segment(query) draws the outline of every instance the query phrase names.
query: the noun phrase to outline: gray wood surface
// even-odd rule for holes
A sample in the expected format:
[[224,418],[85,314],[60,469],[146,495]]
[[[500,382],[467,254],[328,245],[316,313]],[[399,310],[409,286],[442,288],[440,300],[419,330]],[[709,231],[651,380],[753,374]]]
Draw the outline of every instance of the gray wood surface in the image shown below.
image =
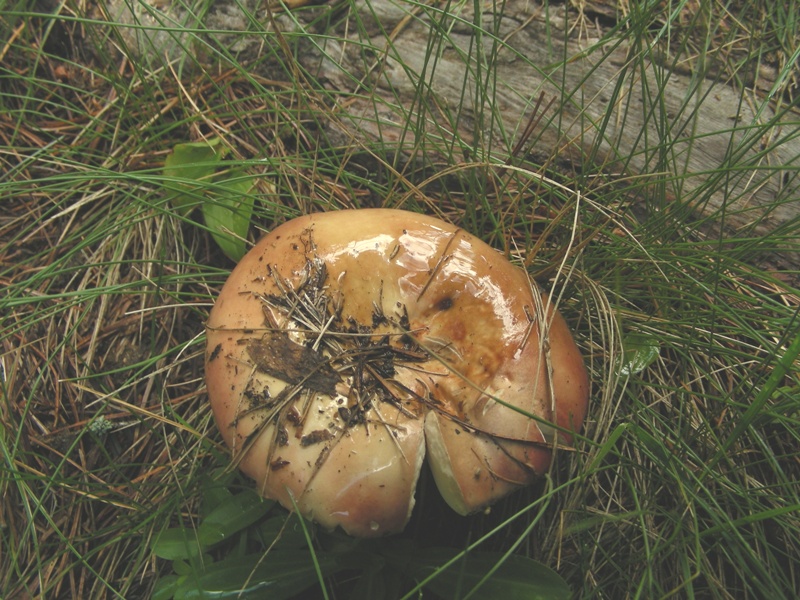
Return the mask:
[[[253,13],[271,34],[230,37],[241,60],[252,58],[266,44],[284,44],[308,73],[339,94],[337,117],[324,125],[334,141],[395,144],[406,159],[436,161],[434,140],[458,139],[466,160],[505,160],[522,135],[541,94],[548,106],[532,134],[528,155],[537,161],[593,170],[624,181],[637,180],[636,199],[643,215],[674,210],[684,220],[690,205],[699,237],[723,233],[731,238],[763,235],[777,230],[788,236],[800,233],[800,115],[770,94],[775,82],[756,74],[742,73],[757,89],[747,89],[703,76],[696,60],[671,57],[666,44],[645,47],[655,36],[607,36],[617,21],[617,7],[609,0],[585,4],[583,14],[563,4],[544,7],[535,0],[509,0],[503,3],[482,2],[483,12],[476,17],[472,3],[413,4],[399,0],[355,0],[284,12],[253,4]],[[205,18],[209,29],[253,29],[232,0],[219,0]],[[798,268],[800,254],[780,249],[764,264],[770,268]],[[667,203],[652,203],[657,188],[666,190]],[[705,74],[721,70],[707,62]],[[423,139],[412,136],[410,122]]]
[[[664,186],[669,200],[693,205],[698,221],[698,236],[713,235],[721,228],[731,237],[761,235],[776,230],[800,232],[800,116],[796,111],[776,117],[776,102],[768,101],[768,90],[741,90],[693,73],[691,63],[671,71],[655,63],[673,62],[626,42],[590,50],[607,30],[585,21],[582,28],[574,13],[565,18],[564,6],[545,9],[534,1],[508,0],[498,21],[489,10],[480,16],[481,25],[495,35],[483,35],[483,69],[477,69],[472,2],[447,18],[431,9],[417,10],[413,18],[403,23],[410,6],[383,0],[357,3],[360,22],[370,24],[368,43],[377,50],[368,70],[363,59],[364,32],[354,27],[352,17],[340,30],[342,35],[301,59],[307,68],[339,89],[359,92],[353,80],[366,81],[363,96],[346,104],[347,128],[367,137],[404,140],[407,146],[415,147],[401,124],[416,118],[407,116],[410,110],[442,125],[444,109],[457,110],[458,136],[502,160],[525,127],[540,94],[555,100],[536,129],[532,153],[538,161],[592,162],[606,173],[648,181],[650,186]],[[774,257],[774,267],[798,266],[800,257],[789,251]],[[647,186],[638,193],[646,211],[669,210],[669,205],[649,206]],[[753,131],[765,123],[771,124],[764,136]],[[715,174],[724,164],[732,167],[726,176]],[[637,52],[647,54],[644,61],[633,59]],[[383,99],[377,112],[374,94]],[[435,33],[447,27],[446,37]]]

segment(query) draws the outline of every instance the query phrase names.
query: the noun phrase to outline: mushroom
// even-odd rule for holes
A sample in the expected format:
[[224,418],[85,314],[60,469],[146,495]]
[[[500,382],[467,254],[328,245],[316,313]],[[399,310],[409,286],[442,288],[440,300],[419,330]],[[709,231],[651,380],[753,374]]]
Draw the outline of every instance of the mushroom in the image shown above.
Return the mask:
[[571,433],[580,430],[588,406],[588,380],[583,360],[563,318],[525,273],[485,243],[456,226],[428,216],[393,209],[361,209],[307,215],[282,224],[260,240],[232,271],[212,310],[207,325],[206,383],[215,420],[238,468],[256,481],[258,492],[330,529],[340,526],[352,536],[374,537],[401,531],[411,515],[417,481],[426,454],[437,486],[448,504],[462,516],[483,509],[509,493],[530,483],[548,468],[556,443],[571,443]]

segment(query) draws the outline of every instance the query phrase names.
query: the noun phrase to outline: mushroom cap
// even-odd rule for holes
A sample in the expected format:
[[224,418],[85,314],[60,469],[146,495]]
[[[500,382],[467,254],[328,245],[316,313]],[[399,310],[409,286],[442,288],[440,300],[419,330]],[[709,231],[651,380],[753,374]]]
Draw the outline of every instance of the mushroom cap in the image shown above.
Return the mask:
[[525,273],[485,243],[453,225],[428,216],[393,209],[360,209],[308,215],[286,222],[261,239],[233,270],[211,311],[207,327],[206,380],[214,417],[238,467],[257,482],[258,491],[330,529],[340,525],[350,535],[370,537],[401,531],[411,515],[416,484],[426,454],[437,485],[449,505],[462,515],[477,511],[535,479],[548,468],[556,438],[569,442],[572,436],[549,425],[578,432],[586,414],[589,386],[583,360],[563,319]]

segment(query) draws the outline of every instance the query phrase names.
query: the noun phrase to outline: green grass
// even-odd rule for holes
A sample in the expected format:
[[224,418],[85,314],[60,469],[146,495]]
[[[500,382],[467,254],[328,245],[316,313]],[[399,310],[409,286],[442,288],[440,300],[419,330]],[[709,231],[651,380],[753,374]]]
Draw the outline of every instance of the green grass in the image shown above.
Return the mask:
[[[557,300],[585,356],[592,380],[592,403],[584,435],[540,483],[499,503],[490,514],[463,519],[448,512],[427,476],[420,483],[417,508],[406,532],[397,539],[363,545],[307,527],[273,507],[253,531],[231,527],[232,542],[203,547],[211,561],[263,551],[280,538],[296,578],[312,582],[308,597],[400,597],[455,555],[437,549],[465,550],[476,566],[500,566],[504,552],[536,560],[559,573],[577,598],[793,598],[800,585],[800,289],[800,230],[796,142],[800,136],[797,3],[759,0],[627,3],[598,14],[571,7],[563,30],[564,6],[554,3],[541,9],[551,20],[546,43],[558,60],[537,67],[548,74],[543,97],[518,124],[502,120],[509,81],[498,80],[496,66],[511,53],[501,33],[510,4],[474,17],[471,3],[396,3],[410,17],[395,33],[422,22],[429,30],[414,95],[378,96],[376,89],[385,65],[402,71],[393,31],[347,1],[274,15],[299,27],[277,37],[263,8],[248,19],[249,34],[220,34],[193,21],[167,59],[137,59],[122,27],[108,26],[84,4],[70,0],[46,14],[27,3],[0,0],[0,588],[1,598],[144,598],[175,573],[200,571],[195,555],[173,563],[152,553],[164,530],[206,531],[208,515],[250,484],[224,469],[226,455],[207,406],[203,380],[204,320],[231,266],[196,212],[180,215],[167,199],[176,182],[162,174],[165,158],[176,144],[219,136],[228,149],[225,161],[253,180],[254,209],[250,241],[284,220],[312,211],[364,206],[400,207],[440,215],[478,235],[522,264]],[[713,137],[698,135],[697,106],[713,101],[714,85],[728,86],[757,118],[730,121],[713,139],[725,147],[724,158],[704,175],[686,172],[687,159]],[[566,36],[581,37],[585,56],[602,65],[614,47],[626,52],[619,79],[603,89],[604,110],[595,118],[598,98],[585,96],[591,73],[578,86],[565,84],[580,58],[567,52]],[[361,37],[351,47],[371,76],[321,81],[297,60],[298,49],[313,46],[332,60],[343,32]],[[475,85],[445,100],[431,84],[447,52],[459,53]],[[757,207],[741,186],[777,175],[783,184],[769,206]],[[357,135],[342,105],[361,103],[376,137]],[[644,368],[621,372],[641,342],[658,349]],[[677,107],[664,98],[679,73],[693,82]],[[581,137],[552,143],[548,131],[568,132],[578,122]],[[476,582],[464,574],[441,581],[463,592]],[[641,77],[651,61],[665,68],[653,79]],[[213,13],[212,3],[192,4],[195,15]],[[229,46],[256,40],[243,57]],[[270,553],[252,571],[270,574]],[[629,129],[640,113],[649,128]],[[466,31],[472,34],[466,48],[454,43]],[[533,60],[521,53],[513,59],[528,67]],[[352,578],[366,564],[365,584]],[[392,575],[393,560],[408,577]]]

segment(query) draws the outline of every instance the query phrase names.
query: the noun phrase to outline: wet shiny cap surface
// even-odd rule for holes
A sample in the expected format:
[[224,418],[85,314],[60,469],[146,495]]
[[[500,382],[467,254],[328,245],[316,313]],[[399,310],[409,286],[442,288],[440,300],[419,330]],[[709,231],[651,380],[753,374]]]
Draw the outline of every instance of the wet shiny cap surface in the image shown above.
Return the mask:
[[285,223],[260,240],[232,272],[212,310],[207,326],[206,378],[213,414],[237,466],[256,481],[258,491],[330,529],[339,526],[353,536],[380,536],[402,530],[412,511],[417,478],[426,456],[444,499],[461,515],[477,511],[533,480],[549,466],[556,434],[548,422],[573,431],[580,428],[586,413],[588,382],[582,358],[563,320],[522,270],[473,235],[437,219],[399,210],[366,209],[309,215]]

